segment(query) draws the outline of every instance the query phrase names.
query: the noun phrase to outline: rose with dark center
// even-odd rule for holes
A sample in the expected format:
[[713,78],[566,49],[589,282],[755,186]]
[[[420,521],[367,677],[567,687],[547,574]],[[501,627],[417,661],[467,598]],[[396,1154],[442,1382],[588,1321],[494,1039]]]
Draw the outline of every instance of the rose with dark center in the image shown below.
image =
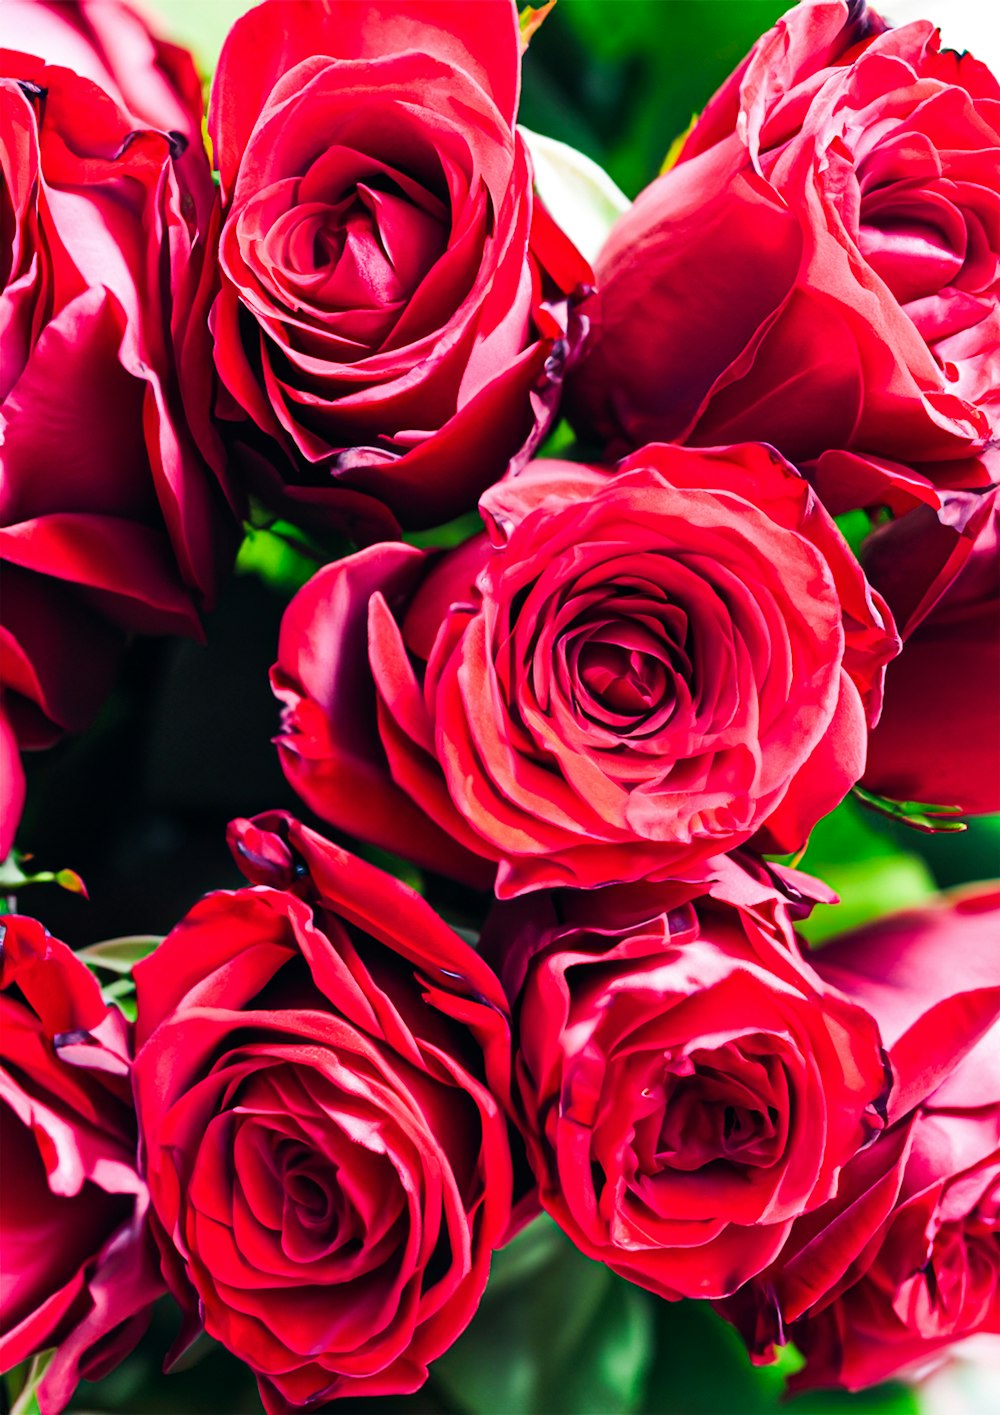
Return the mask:
[[287,776],[313,809],[338,826],[440,871],[488,883],[483,858],[497,862],[496,890],[502,896],[564,883],[586,888],[634,879],[677,877],[756,835],[771,848],[792,850],[862,774],[868,726],[877,719],[883,669],[898,645],[888,614],[805,481],[768,448],[750,446],[707,452],[654,445],[611,470],[543,461],[488,491],[480,505],[490,533],[442,555],[400,545],[377,546],[323,569],[295,598],[286,613],[272,683],[285,708],[279,750]]
[[839,1171],[881,1128],[887,1082],[878,1029],[867,1012],[824,984],[797,950],[784,903],[775,889],[745,876],[733,861],[718,861],[712,897],[675,884],[529,897],[495,908],[483,940],[511,999],[515,1031],[515,1095],[541,1203],[586,1254],[664,1297],[719,1297],[734,1291],[779,1254],[795,1219],[836,1194]]
[[427,1378],[427,1364],[447,1348],[472,1318],[510,1219],[512,1167],[504,1108],[510,1067],[508,1012],[499,983],[484,962],[402,883],[329,844],[284,815],[234,823],[230,834],[236,858],[256,887],[212,895],[196,906],[136,972],[138,995],[136,1094],[148,1176],[168,1281],[191,1318],[253,1368],[268,1412],[315,1405],[341,1394],[391,1395],[414,1390]]
[[331,4],[265,3],[237,20],[222,52],[213,93],[210,123],[227,211],[220,246],[222,288],[213,313],[218,371],[237,405],[231,432],[242,462],[261,494],[310,515],[339,521],[363,538],[391,531],[397,523],[430,524],[467,510],[484,487],[531,454],[554,410],[564,365],[582,331],[569,323],[568,295],[590,278],[589,269],[534,203],[528,150],[514,128],[520,72],[518,19],[512,0],[493,0],[470,7],[421,1],[366,7],[341,0]]
[[70,1399],[80,1379],[97,1380],[112,1370],[130,1351],[147,1326],[151,1305],[163,1290],[154,1245],[145,1223],[149,1196],[138,1171],[137,1132],[130,1086],[130,1028],[121,1013],[103,1002],[96,980],[65,945],[51,938],[34,919],[9,914],[0,925],[0,1122],[4,1177],[0,1195],[0,1237],[3,1316],[0,1322],[0,1368],[5,1371],[54,1347],[36,1394],[42,1415],[57,1415]]
[[790,9],[717,93],[684,141],[676,164],[652,183],[617,224],[597,261],[598,294],[587,308],[595,330],[569,388],[572,416],[617,455],[650,440],[675,440],[710,446],[747,438],[765,439],[807,471],[832,512],[887,503],[901,511],[920,501],[935,507],[950,488],[985,486],[996,479],[994,444],[1000,424],[997,354],[1000,332],[1000,85],[974,57],[943,51],[934,26],[924,20],[893,31],[863,4],[817,0]]

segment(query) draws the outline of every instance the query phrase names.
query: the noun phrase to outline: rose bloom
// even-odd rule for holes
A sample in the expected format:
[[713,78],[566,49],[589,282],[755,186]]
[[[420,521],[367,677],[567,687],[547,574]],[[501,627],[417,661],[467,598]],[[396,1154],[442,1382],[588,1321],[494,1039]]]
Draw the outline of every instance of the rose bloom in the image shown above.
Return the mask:
[[956,494],[949,498],[949,513],[955,524],[943,524],[924,507],[875,531],[864,547],[863,562],[871,580],[884,593],[898,619],[905,642],[903,651],[888,669],[883,714],[869,741],[869,755],[862,783],[868,790],[897,799],[956,805],[965,813],[1000,812],[1000,507],[994,490],[984,495]]
[[948,1345],[979,1332],[1000,1333],[1000,972],[996,944],[1000,915],[1000,889],[978,886],[915,911],[891,917],[832,941],[814,958],[818,971],[876,1016],[888,1047],[895,1082],[887,1114],[892,1126],[845,1169],[836,1200],[797,1224],[784,1253],[729,1308],[748,1338],[755,1359],[769,1359],[774,1341],[793,1340],[808,1360],[792,1381],[793,1389],[839,1384],[856,1390],[896,1375],[916,1377],[946,1357]]
[[154,1249],[146,1227],[147,1192],[137,1170],[137,1133],[129,1080],[130,1029],[120,1011],[103,1003],[97,982],[80,960],[32,919],[10,914],[0,923],[0,1130],[4,1175],[0,1193],[2,1316],[0,1320],[0,1369],[5,1371],[53,1347],[55,1351],[36,1392],[41,1415],[59,1415],[81,1378],[97,1381],[127,1355],[146,1327],[150,1305],[163,1291]]
[[286,707],[278,746],[287,777],[309,805],[334,825],[440,870],[485,882],[476,855],[498,862],[497,895],[566,884],[588,888],[619,881],[677,876],[753,837],[771,849],[794,850],[862,774],[869,725],[877,719],[884,666],[899,647],[889,615],[805,481],[768,448],[752,445],[708,452],[665,446],[646,447],[614,471],[546,461],[491,489],[480,502],[490,532],[444,555],[397,544],[377,546],[319,571],[286,611],[272,683]]
[[413,1391],[425,1381],[428,1362],[443,1352],[467,1325],[485,1288],[491,1257],[510,1221],[512,1178],[507,1127],[500,1101],[510,1070],[507,1008],[498,982],[484,962],[409,888],[281,815],[232,826],[235,856],[258,887],[209,895],[135,971],[138,994],[136,1093],[152,1202],[162,1230],[165,1272],[182,1305],[199,1313],[205,1329],[254,1370],[268,1412],[318,1404],[341,1394],[389,1395]]
[[592,272],[533,200],[531,167],[524,141],[514,128],[520,80],[519,27],[514,0],[479,0],[473,5],[442,4],[439,0],[389,0],[376,6],[340,1],[270,0],[237,20],[222,51],[211,100],[210,127],[226,205],[220,250],[222,288],[213,312],[217,367],[245,422],[232,428],[240,456],[258,492],[302,515],[332,519],[364,539],[394,533],[397,524],[435,524],[469,508],[485,487],[530,455],[552,417],[565,363],[581,333],[566,299]]
[[974,57],[941,50],[939,34],[927,20],[892,30],[862,4],[823,0],[796,6],[766,34],[708,105],[681,148],[677,164],[653,182],[616,226],[598,260],[594,336],[571,390],[574,419],[619,452],[657,438],[709,445],[749,438],[766,439],[808,471],[834,514],[856,505],[937,503],[937,488],[984,485],[997,478],[988,466],[1000,422],[997,350],[1000,345],[1000,86]]
[[883,1125],[887,1078],[878,1029],[868,1013],[822,981],[798,951],[782,894],[759,868],[753,877],[725,858],[717,863],[710,894],[675,884],[621,887],[586,895],[569,891],[530,896],[496,908],[484,936],[488,956],[496,956],[514,1020],[516,1109],[544,1206],[584,1253],[666,1299],[718,1297],[733,1292],[778,1255],[796,1217],[831,1199],[844,1166]]
[[[209,422],[212,370],[206,319],[214,267],[204,259],[214,200],[205,149],[187,146],[182,168],[174,162],[188,138],[148,128],[95,83],[28,53],[1,50],[0,69],[0,435],[4,445],[0,494],[0,555],[4,563],[4,626],[0,633],[0,673],[8,735],[22,748],[43,746],[88,724],[109,690],[123,646],[133,632],[198,634],[200,609],[210,605],[235,545],[238,526],[219,479],[221,448]],[[44,7],[3,2],[0,25],[20,43],[44,45],[83,12],[67,11],[65,21]],[[4,836],[12,833],[20,787],[14,786]],[[113,35],[117,9],[104,8],[100,17]],[[183,95],[162,116],[176,118]],[[135,37],[134,16],[123,34]]]

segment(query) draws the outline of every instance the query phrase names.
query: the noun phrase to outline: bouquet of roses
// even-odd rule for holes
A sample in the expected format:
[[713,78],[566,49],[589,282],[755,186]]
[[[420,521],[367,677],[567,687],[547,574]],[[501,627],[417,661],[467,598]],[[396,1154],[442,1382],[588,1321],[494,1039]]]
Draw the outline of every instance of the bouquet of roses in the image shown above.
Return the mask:
[[[1000,83],[979,59],[944,48],[932,22],[893,26],[859,0],[805,0],[773,25],[702,109],[633,205],[592,160],[518,125],[523,61],[559,17],[501,0],[262,0],[228,30],[205,107],[195,63],[125,0],[0,0],[0,434],[3,583],[0,1032],[4,1409],[56,1415],[140,1349],[182,1371],[225,1359],[235,1409],[286,1413],[360,1395],[419,1411],[688,1411],[683,1382],[685,1313],[707,1313],[796,1390],[920,1378],[972,1336],[1000,1333],[1000,889],[980,883],[939,895],[925,862],[962,859],[961,817],[1000,811]],[[78,802],[56,765],[95,742],[164,736],[172,709],[127,713],[128,691],[153,675],[148,636],[208,636],[240,543],[238,569],[278,593],[280,633],[265,631],[283,788],[261,800],[249,772],[225,837],[241,878],[214,862],[158,938],[159,914],[116,864],[101,874],[103,784]],[[251,667],[252,601],[241,600],[219,684]],[[74,1408],[146,1409],[140,1392],[111,1378]],[[92,943],[115,890],[130,936]],[[148,782],[130,787],[136,839],[151,819]],[[30,856],[56,840],[73,868],[38,871]],[[239,732],[239,699],[224,712],[208,693],[204,712]],[[181,1374],[156,1409],[192,1409]],[[669,87],[671,56],[653,46],[648,71]],[[207,751],[196,773],[210,798],[217,763]],[[534,1353],[540,1381],[504,1381]],[[273,751],[251,722],[247,758]],[[30,764],[21,755],[88,731]],[[866,895],[856,867],[874,840]]]

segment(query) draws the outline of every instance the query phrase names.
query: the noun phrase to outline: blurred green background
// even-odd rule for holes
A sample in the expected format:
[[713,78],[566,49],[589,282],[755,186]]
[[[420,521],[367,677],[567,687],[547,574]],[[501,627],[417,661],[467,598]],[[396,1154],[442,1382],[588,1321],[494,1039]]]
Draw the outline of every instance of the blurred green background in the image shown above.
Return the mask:
[[[275,717],[265,680],[288,587],[257,556],[257,575],[238,576],[209,627],[209,654],[185,644],[138,646],[125,680],[94,733],[39,762],[34,800],[63,802],[65,821],[78,820],[77,796],[106,852],[100,861],[79,860],[72,836],[50,827],[39,857],[80,866],[92,887],[93,905],[73,899],[42,916],[69,941],[89,942],[104,933],[165,929],[201,889],[234,883],[222,838],[226,818],[286,802],[268,739]],[[753,1371],[736,1336],[702,1304],[663,1304],[580,1256],[545,1219],[532,1226],[496,1260],[493,1279],[478,1317],[417,1395],[388,1402],[340,1401],[335,1410],[453,1415],[765,1415],[769,1412],[854,1412],[858,1415],[986,1415],[991,1395],[974,1367],[919,1392],[892,1385],[857,1396],[819,1393],[781,1402],[783,1375],[796,1361],[791,1352],[781,1367]],[[779,0],[561,0],[535,36],[525,61],[521,118],[527,127],[574,145],[602,164],[631,198],[655,175],[672,141],[784,6]],[[819,908],[804,930],[813,942],[954,885],[1000,873],[1000,818],[977,821],[964,835],[922,836],[847,804],[818,826],[803,864],[840,891],[842,904]],[[105,1382],[81,1388],[72,1409],[78,1415],[101,1411],[257,1415],[261,1408],[250,1372],[217,1347],[203,1346],[187,1369],[164,1380],[158,1372],[176,1320],[164,1305],[140,1350]],[[232,20],[247,7],[241,0],[146,0],[162,18],[164,33],[191,46],[207,78]],[[136,789],[131,803],[95,801],[88,782],[101,779],[103,759],[134,754]],[[116,885],[102,905],[101,874]]]

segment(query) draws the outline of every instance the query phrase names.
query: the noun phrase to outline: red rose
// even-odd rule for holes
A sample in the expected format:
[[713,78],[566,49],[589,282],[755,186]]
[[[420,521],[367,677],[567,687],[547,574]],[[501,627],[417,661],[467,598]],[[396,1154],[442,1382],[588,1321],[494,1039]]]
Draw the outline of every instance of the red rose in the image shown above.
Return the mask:
[[[136,127],[136,119],[92,82],[27,54],[0,50],[0,222],[7,244],[0,247],[0,435],[3,441],[3,487],[0,496],[0,554],[4,562],[4,623],[0,659],[6,713],[22,747],[41,746],[88,723],[105,695],[129,633],[199,632],[198,609],[211,603],[235,541],[237,526],[209,459],[219,456],[208,418],[212,376],[205,317],[213,269],[202,264],[213,199],[205,150],[188,147],[182,181],[172,159],[186,137]],[[36,7],[40,39],[59,24],[43,5]],[[21,6],[5,4],[24,43],[30,40]]]
[[712,101],[684,144],[678,164],[655,181],[616,226],[598,261],[594,337],[572,387],[574,417],[619,451],[659,438],[711,445],[749,438],[767,440],[809,471],[832,511],[876,503],[936,505],[936,488],[989,483],[986,455],[1000,428],[997,351],[1000,346],[1000,86],[972,56],[940,51],[940,35],[925,20],[892,31],[862,4],[824,0],[794,7],[761,41]]
[[0,1195],[2,1314],[0,1321],[0,1369],[6,1370],[51,1347],[56,1350],[37,1392],[41,1415],[58,1415],[81,1378],[100,1379],[128,1353],[146,1327],[149,1306],[163,1291],[153,1247],[145,1225],[147,1191],[137,1172],[137,1136],[129,1081],[130,1037],[123,1015],[103,1002],[98,985],[83,963],[32,919],[8,915],[0,926],[0,1109],[4,1177]]
[[190,53],[152,33],[142,13],[125,0],[0,0],[0,19],[5,47],[37,56],[95,82],[136,120],[136,125],[182,135],[196,150],[193,156],[201,164],[203,102],[201,82]]
[[388,1395],[414,1390],[472,1317],[511,1216],[511,1160],[504,1114],[490,1084],[506,1089],[510,1061],[506,1003],[490,968],[408,888],[281,815],[233,825],[234,852],[258,887],[211,895],[194,908],[154,954],[136,968],[138,999],[136,1094],[153,1206],[164,1234],[165,1271],[181,1301],[201,1312],[205,1329],[255,1370],[268,1412],[320,1403],[342,1393]]
[[891,1126],[844,1170],[836,1200],[797,1224],[783,1254],[730,1307],[758,1359],[768,1359],[774,1341],[792,1339],[808,1359],[792,1386],[843,1385],[855,1390],[901,1373],[915,1375],[942,1356],[948,1344],[979,1331],[1000,1332],[1000,966],[996,945],[1000,916],[1000,890],[980,887],[914,912],[888,918],[830,942],[814,959],[818,972],[875,1015],[889,1050],[894,1079],[888,1114]]
[[217,365],[225,385],[264,438],[238,425],[233,434],[262,495],[347,524],[359,535],[391,534],[397,524],[435,524],[471,507],[479,493],[513,464],[525,462],[549,423],[576,328],[567,332],[567,295],[591,273],[533,200],[531,170],[525,143],[514,127],[520,79],[518,16],[513,0],[480,0],[469,6],[430,0],[391,0],[378,4],[271,0],[238,19],[223,48],[213,90],[210,125],[226,206],[220,250],[222,288],[213,313]]
[[324,569],[294,599],[285,618],[272,685],[286,706],[279,748],[287,777],[313,808],[337,826],[447,872],[474,875],[477,854],[500,863],[495,886],[500,897],[563,883],[588,888],[618,881],[674,877],[756,835],[771,848],[794,850],[863,772],[868,725],[877,718],[884,664],[898,649],[890,618],[808,485],[770,449],[750,445],[711,453],[661,445],[644,448],[616,471],[544,461],[487,492],[480,504],[491,533],[442,556],[401,545],[380,545]]
[[901,656],[888,668],[883,715],[869,742],[869,757],[862,783],[868,789],[895,799],[957,805],[966,813],[1000,812],[1000,509],[995,491],[982,496],[968,494],[949,497],[946,509],[956,524],[943,524],[924,507],[879,529],[867,542],[863,559],[868,576],[887,598],[901,626],[905,642]]
[[697,889],[673,884],[530,897],[497,908],[487,929],[487,949],[495,948],[514,1017],[516,1109],[544,1206],[584,1253],[663,1297],[715,1297],[732,1292],[777,1256],[796,1218],[835,1194],[839,1171],[883,1124],[886,1074],[878,1030],[868,1013],[823,983],[797,950],[785,906],[775,889],[722,859],[712,895],[691,900]]

